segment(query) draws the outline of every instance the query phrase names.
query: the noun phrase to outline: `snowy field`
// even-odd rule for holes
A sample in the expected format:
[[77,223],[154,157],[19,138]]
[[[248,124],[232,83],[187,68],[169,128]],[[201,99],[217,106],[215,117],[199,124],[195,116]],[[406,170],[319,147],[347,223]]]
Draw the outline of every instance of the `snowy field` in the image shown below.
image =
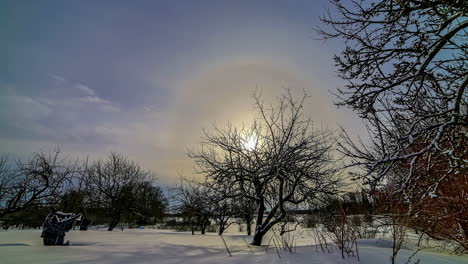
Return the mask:
[[[202,264],[235,263],[264,263],[333,264],[348,263],[379,264],[390,263],[391,242],[383,240],[361,240],[359,250],[361,260],[359,263],[356,258],[350,257],[343,260],[336,249],[332,254],[317,252],[312,239],[306,235],[297,237],[297,251],[294,255],[284,251],[280,251],[280,259],[276,250],[271,248],[266,251],[264,247],[253,247],[249,248],[244,239],[249,240],[247,236],[236,234],[226,234],[224,237],[233,257],[229,256],[220,237],[212,232],[206,235],[192,235],[188,233],[163,230],[145,230],[129,230],[109,232],[105,231],[72,231],[65,237],[71,241],[72,246],[64,247],[43,247],[40,235],[40,230],[18,230],[0,231],[0,264],[23,263],[27,264],[84,263],[118,263],[122,264],[137,263],[198,263]],[[468,263],[468,257],[453,256],[429,251],[420,251],[413,259],[412,263],[419,259],[421,264],[445,264]],[[399,263],[405,263],[408,257],[414,252],[410,249],[401,249]],[[265,244],[269,238],[265,238]]]

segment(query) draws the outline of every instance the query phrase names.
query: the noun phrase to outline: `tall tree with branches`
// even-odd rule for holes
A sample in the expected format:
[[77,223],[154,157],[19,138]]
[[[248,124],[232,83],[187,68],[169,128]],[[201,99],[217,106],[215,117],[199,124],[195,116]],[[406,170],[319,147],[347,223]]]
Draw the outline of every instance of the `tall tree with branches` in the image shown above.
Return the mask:
[[364,1],[360,0],[346,1],[331,0],[331,4],[335,7],[320,19],[329,27],[318,31],[325,39],[334,38],[345,39],[345,48],[335,58],[339,76],[347,82],[346,88],[338,90],[339,101],[338,105],[348,107],[357,112],[367,123],[372,136],[370,145],[358,144],[344,132],[340,150],[352,161],[347,166],[364,168],[364,173],[356,173],[357,178],[363,179],[374,187],[386,182],[394,169],[404,163],[409,165],[396,191],[402,192],[408,201],[412,200],[418,186],[418,177],[415,172],[417,165],[423,160],[430,167],[432,155],[443,156],[447,171],[435,178],[422,195],[437,194],[438,183],[441,179],[457,176],[462,168],[468,165],[466,154],[456,147],[457,141],[468,141],[468,93],[467,89],[468,79],[468,2],[464,0],[445,1],[433,0],[413,0],[409,1],[389,0]]
[[236,128],[230,125],[223,129],[214,126],[213,132],[205,131],[201,148],[197,151],[192,151],[187,154],[194,159],[198,173],[206,177],[205,185],[227,198],[241,197],[255,201],[257,207],[255,225],[256,225],[252,245],[261,245],[263,236],[276,224],[284,220],[290,214],[290,210],[298,207],[322,193],[333,193],[336,189],[338,182],[331,164],[332,158],[330,152],[333,144],[331,136],[331,132],[313,129],[311,118],[303,112],[303,106],[307,98],[306,94],[296,100],[288,89],[282,96],[277,98],[276,104],[266,105],[259,94],[254,94],[255,104],[257,117],[249,127]]

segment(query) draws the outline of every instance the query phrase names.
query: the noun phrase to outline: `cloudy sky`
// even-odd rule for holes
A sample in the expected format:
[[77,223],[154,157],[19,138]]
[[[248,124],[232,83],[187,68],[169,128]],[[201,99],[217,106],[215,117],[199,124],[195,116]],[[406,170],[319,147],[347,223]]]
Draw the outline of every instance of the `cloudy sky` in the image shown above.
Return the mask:
[[306,108],[318,126],[334,128],[339,124],[357,133],[362,132],[358,119],[346,109],[337,110],[332,102],[335,98],[330,92],[343,85],[334,72],[332,57],[343,46],[337,41],[317,41],[313,29],[320,24],[318,18],[327,6],[327,0],[263,1],[203,1],[178,0],[88,1],[13,0],[0,2],[0,135],[0,151],[20,156],[33,151],[46,151],[59,144],[70,157],[101,157],[110,151],[120,151],[155,172],[162,183],[170,184],[175,181],[178,171],[186,175],[191,174],[192,162],[186,157],[186,147],[192,147],[199,143],[202,127],[208,128],[214,122],[221,126],[228,121],[238,124],[252,119],[252,105],[251,94],[256,88],[262,90],[266,100],[278,95],[285,87],[297,92],[304,90],[312,96]]

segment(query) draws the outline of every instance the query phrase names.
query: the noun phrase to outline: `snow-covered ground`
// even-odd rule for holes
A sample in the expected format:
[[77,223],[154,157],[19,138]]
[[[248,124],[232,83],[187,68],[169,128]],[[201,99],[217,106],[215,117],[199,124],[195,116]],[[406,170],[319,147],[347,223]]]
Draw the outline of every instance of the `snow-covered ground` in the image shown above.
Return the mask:
[[[340,264],[347,263],[380,264],[390,263],[391,245],[389,241],[375,239],[371,240],[361,240],[359,244],[360,263],[356,258],[350,257],[343,259],[337,250],[330,254],[317,251],[313,241],[308,235],[297,236],[297,251],[294,255],[280,250],[281,258],[279,258],[276,250],[271,248],[267,252],[264,247],[251,247],[252,252],[244,240],[249,241],[249,237],[240,234],[228,233],[224,237],[233,257],[229,257],[220,237],[213,233],[202,235],[197,234],[193,236],[188,233],[163,230],[154,230],[148,229],[138,230],[129,230],[109,232],[105,231],[70,231],[65,238],[71,240],[72,246],[64,247],[57,246],[47,247],[43,246],[40,236],[40,230],[18,230],[0,231],[0,263],[4,264],[21,263],[29,264],[80,263],[119,263],[123,264],[158,263],[201,263],[205,264],[216,263],[275,263]],[[468,263],[468,257],[448,255],[429,251],[421,251],[413,258],[413,262],[419,259],[421,264],[455,264]],[[402,249],[400,253],[400,263],[405,263],[414,250],[408,249]]]

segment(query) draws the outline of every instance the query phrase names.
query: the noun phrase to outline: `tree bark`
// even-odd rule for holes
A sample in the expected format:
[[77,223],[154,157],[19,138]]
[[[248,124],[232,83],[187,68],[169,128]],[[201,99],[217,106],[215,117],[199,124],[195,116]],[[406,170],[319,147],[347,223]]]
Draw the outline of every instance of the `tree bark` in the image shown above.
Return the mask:
[[114,216],[112,219],[112,220],[108,228],[108,231],[113,231],[113,230],[117,225],[119,222],[120,216]]
[[264,237],[264,232],[262,232],[263,215],[264,215],[265,208],[264,201],[262,200],[258,202],[257,214],[256,223],[255,232],[251,245],[260,246],[262,241],[263,235]]
[[256,231],[253,238],[252,242],[249,244],[256,246],[261,246],[261,244],[263,237],[265,233],[264,232]]
[[251,236],[251,219],[253,219],[249,217],[251,216],[247,216],[246,219],[246,227],[247,235],[250,236]]
[[190,222],[191,232],[193,236],[195,233],[195,229],[192,217],[190,220]]
[[218,234],[221,235],[222,235],[225,230],[225,226],[221,221],[220,227],[219,225],[219,230]]

